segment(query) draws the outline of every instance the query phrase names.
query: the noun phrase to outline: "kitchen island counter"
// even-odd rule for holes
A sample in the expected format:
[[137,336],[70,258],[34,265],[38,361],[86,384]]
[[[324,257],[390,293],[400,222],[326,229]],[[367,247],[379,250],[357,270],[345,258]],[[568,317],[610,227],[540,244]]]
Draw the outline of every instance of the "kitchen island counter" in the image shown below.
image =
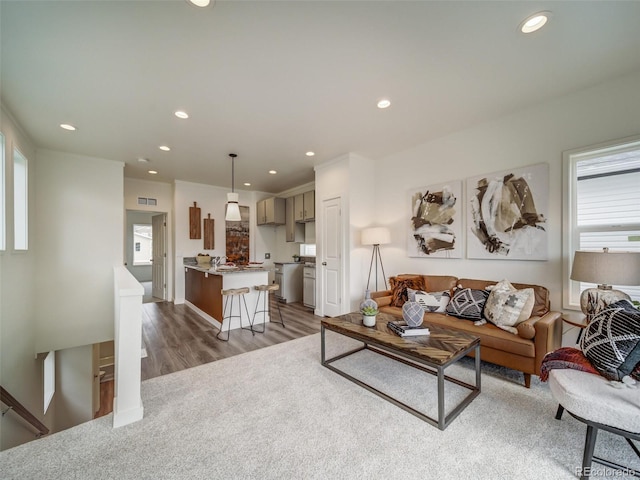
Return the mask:
[[[185,304],[191,308],[216,327],[220,328],[222,322],[224,301],[221,291],[246,287],[250,289],[249,293],[245,295],[249,315],[253,316],[255,310],[258,292],[253,289],[254,286],[268,283],[268,269],[263,267],[258,268],[242,267],[231,270],[222,270],[212,267],[197,265],[185,265]],[[259,324],[270,320],[268,315],[258,314],[253,324]],[[242,326],[249,327],[249,320],[242,304]],[[238,318],[232,318],[230,329],[237,329],[241,326]],[[232,315],[238,315],[237,302],[234,302]],[[229,327],[225,326],[225,331]]]

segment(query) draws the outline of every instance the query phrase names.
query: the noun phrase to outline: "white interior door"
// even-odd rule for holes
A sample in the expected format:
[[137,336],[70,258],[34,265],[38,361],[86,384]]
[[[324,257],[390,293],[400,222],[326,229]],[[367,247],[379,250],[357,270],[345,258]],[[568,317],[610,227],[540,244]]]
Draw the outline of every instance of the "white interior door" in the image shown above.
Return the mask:
[[152,217],[152,237],[153,241],[152,246],[152,296],[157,298],[166,299],[166,219],[166,214],[160,214]]
[[342,314],[342,279],[343,275],[342,254],[342,229],[341,206],[341,197],[325,200],[322,203],[324,226],[322,234],[322,256],[321,260],[322,276],[323,315],[327,316],[337,316]]

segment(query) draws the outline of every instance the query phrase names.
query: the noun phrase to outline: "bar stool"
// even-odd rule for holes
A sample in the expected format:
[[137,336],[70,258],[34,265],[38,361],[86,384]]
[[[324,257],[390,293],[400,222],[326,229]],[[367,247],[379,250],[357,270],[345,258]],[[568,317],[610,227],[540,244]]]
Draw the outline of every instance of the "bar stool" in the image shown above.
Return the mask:
[[[250,329],[255,336],[253,329],[246,302],[245,295],[249,293],[250,289],[246,287],[241,288],[221,290],[221,293],[225,298],[223,310],[223,317],[218,334],[217,333],[216,338],[225,341],[229,341],[231,318],[239,318],[241,329]],[[241,298],[245,308],[247,318],[251,323],[251,327],[247,328],[242,326],[241,302],[240,298]],[[232,315],[233,309],[233,299],[235,296],[238,300],[238,315]],[[223,329],[224,321],[228,319],[228,327],[226,339],[222,338],[221,336]],[[226,316],[228,302],[230,305],[228,316]]]
[[[263,285],[258,285],[253,287],[259,293],[256,302],[256,307],[251,325],[255,324],[256,315],[260,313],[264,315],[269,314],[269,320],[271,321],[271,313],[269,292],[274,292],[279,290],[279,284],[267,284]],[[277,305],[280,318],[280,322],[272,322],[275,323],[280,323],[286,329],[282,316],[279,303]],[[260,333],[265,333],[266,318],[265,316],[262,331],[254,330]],[[260,303],[260,299],[262,296],[262,309],[258,310]]]

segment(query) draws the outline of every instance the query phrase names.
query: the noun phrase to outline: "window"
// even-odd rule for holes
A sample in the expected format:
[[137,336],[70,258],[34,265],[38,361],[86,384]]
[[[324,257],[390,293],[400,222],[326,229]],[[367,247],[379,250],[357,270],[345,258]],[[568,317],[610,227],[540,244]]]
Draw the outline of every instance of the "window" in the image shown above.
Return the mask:
[[26,159],[19,150],[14,149],[13,153],[14,195],[14,250],[28,250],[28,163]]
[[300,256],[316,256],[316,245],[314,244],[300,244]]
[[[639,137],[564,153],[565,172],[564,235],[564,308],[578,308],[580,291],[597,285],[570,281],[569,276],[575,250],[587,250],[598,251],[607,246],[611,251],[627,251],[640,252],[640,137]],[[617,286],[613,287],[628,293],[633,300],[640,300],[640,286]]]
[[152,265],[152,226],[149,224],[133,224],[133,241],[134,245],[133,258],[133,266]]
[[6,240],[5,199],[5,141],[4,136],[0,131],[0,251],[5,250]]

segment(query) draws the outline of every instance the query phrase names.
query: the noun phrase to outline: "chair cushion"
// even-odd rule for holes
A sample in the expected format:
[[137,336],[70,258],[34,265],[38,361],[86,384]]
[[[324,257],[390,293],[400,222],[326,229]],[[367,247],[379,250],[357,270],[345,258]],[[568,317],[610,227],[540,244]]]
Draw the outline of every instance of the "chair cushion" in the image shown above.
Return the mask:
[[584,419],[599,423],[634,433],[640,433],[640,388],[616,388],[603,376],[572,369],[554,369],[549,374],[549,384],[552,395],[566,410]]

